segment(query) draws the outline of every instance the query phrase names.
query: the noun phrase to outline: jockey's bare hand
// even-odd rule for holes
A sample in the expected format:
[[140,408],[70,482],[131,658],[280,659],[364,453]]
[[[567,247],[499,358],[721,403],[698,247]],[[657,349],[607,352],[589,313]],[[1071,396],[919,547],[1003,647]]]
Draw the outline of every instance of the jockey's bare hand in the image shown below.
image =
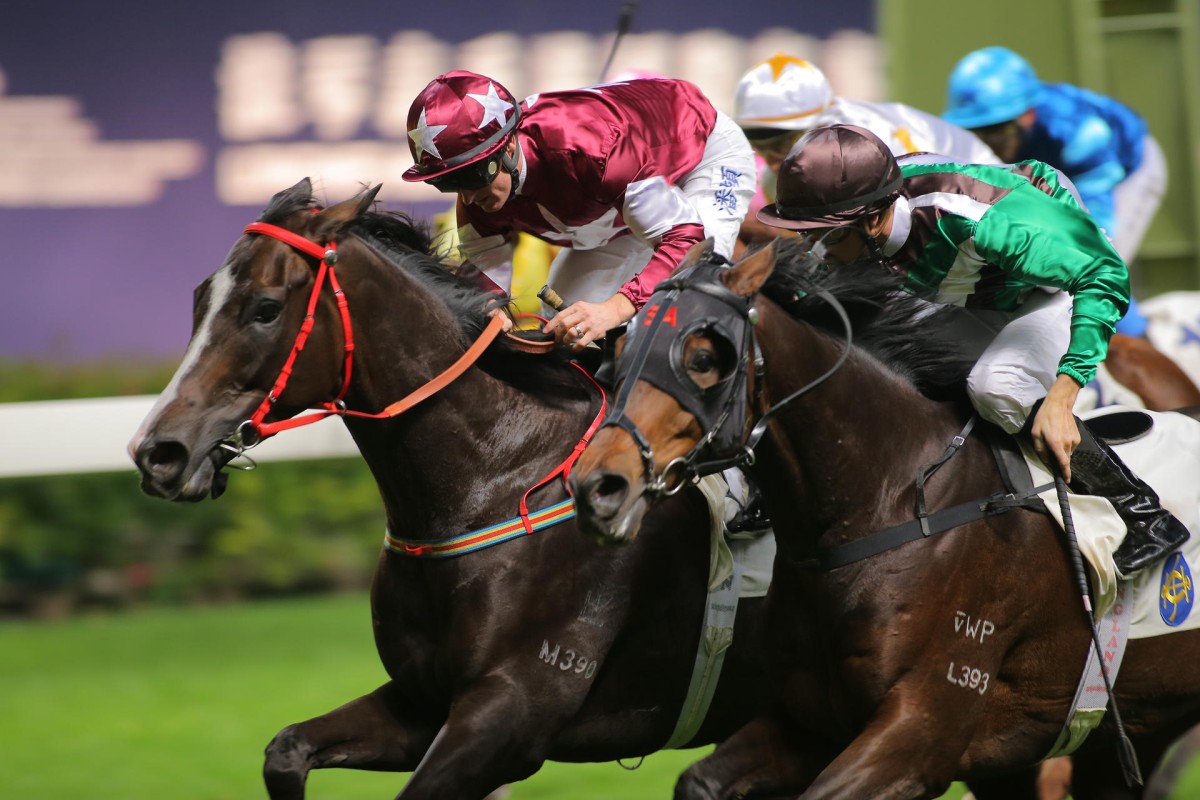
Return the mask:
[[1035,450],[1044,463],[1052,468],[1056,464],[1067,482],[1071,481],[1070,456],[1081,440],[1073,409],[1080,387],[1072,378],[1064,374],[1059,374],[1038,411],[1031,429],[1031,436]]
[[607,331],[634,317],[635,309],[632,302],[622,294],[618,293],[599,303],[580,301],[571,304],[561,311],[544,326],[543,332],[554,334],[558,340],[571,344],[574,349],[578,350],[604,336]]

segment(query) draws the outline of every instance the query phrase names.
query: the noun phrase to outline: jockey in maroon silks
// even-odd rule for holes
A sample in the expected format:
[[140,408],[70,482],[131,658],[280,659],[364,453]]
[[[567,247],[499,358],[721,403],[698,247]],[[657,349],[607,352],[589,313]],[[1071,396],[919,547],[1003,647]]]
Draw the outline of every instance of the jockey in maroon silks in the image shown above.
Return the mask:
[[[740,228],[756,188],[754,154],[740,126],[714,108],[697,87],[685,81],[661,78],[623,80],[576,90],[541,93],[518,103],[505,87],[485,76],[459,70],[434,78],[414,100],[407,119],[414,166],[403,174],[407,181],[426,181],[443,192],[456,194],[462,262],[495,287],[509,284],[515,236],[522,231],[561,247],[549,270],[548,282],[566,304],[543,328],[579,350],[630,319],[696,243],[712,237],[716,253],[731,258]],[[763,529],[768,525],[761,500],[738,469],[723,473],[737,511],[725,520],[730,531]]]
[[712,236],[718,253],[729,257],[755,188],[754,154],[739,127],[715,109],[697,87],[679,79],[640,79],[535,95],[519,103],[505,87],[490,78],[463,70],[435,77],[415,99],[409,111],[408,132],[414,165],[403,174],[406,181],[423,181],[458,197],[457,212],[463,262],[482,272],[492,284],[508,288],[515,235],[524,231],[562,248],[549,270],[549,283],[567,303],[544,329],[580,349],[629,319],[695,243]]

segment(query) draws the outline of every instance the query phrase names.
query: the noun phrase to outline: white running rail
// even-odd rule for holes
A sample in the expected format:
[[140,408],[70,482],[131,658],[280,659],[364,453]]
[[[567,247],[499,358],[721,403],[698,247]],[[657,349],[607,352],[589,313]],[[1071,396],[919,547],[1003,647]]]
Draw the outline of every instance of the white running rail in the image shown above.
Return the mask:
[[[96,472],[135,471],[126,450],[127,444],[155,402],[156,396],[123,397],[0,404],[0,477],[58,475]],[[353,456],[359,454],[348,432],[339,420],[329,419],[316,424],[295,429],[268,440],[248,453],[256,462]]]

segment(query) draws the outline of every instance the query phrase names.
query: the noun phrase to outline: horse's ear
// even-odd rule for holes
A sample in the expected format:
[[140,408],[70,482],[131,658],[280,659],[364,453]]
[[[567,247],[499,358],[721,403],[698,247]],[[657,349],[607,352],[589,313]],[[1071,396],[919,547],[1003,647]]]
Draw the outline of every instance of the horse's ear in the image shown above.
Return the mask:
[[292,186],[273,195],[271,199],[261,213],[258,219],[264,220],[276,215],[286,213],[297,208],[306,208],[310,205],[312,198],[312,184],[309,178],[305,177]]
[[673,275],[711,256],[715,246],[714,238],[710,237],[703,241],[694,244],[681,262],[671,273]]
[[293,186],[285,190],[280,194],[304,200],[306,202],[312,199],[312,185],[310,177],[304,177]]
[[767,245],[757,250],[737,263],[730,269],[721,274],[721,279],[725,286],[739,296],[748,297],[756,293],[771,274],[776,264],[778,237]]
[[340,228],[369,209],[383,185],[378,184],[359,195],[330,207],[321,212],[317,216],[313,232],[317,239],[326,240],[332,238]]

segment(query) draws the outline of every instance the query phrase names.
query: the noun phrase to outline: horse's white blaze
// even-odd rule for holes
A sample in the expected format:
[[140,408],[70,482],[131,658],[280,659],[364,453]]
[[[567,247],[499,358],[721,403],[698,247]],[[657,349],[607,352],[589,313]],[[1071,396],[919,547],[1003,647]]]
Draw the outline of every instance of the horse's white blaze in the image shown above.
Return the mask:
[[227,262],[214,275],[210,284],[208,305],[203,319],[197,328],[188,346],[182,362],[150,411],[131,444],[131,449],[142,440],[149,427],[153,424],[162,409],[177,399],[181,383],[186,379],[208,347],[215,318],[232,293],[235,284],[230,266]]

